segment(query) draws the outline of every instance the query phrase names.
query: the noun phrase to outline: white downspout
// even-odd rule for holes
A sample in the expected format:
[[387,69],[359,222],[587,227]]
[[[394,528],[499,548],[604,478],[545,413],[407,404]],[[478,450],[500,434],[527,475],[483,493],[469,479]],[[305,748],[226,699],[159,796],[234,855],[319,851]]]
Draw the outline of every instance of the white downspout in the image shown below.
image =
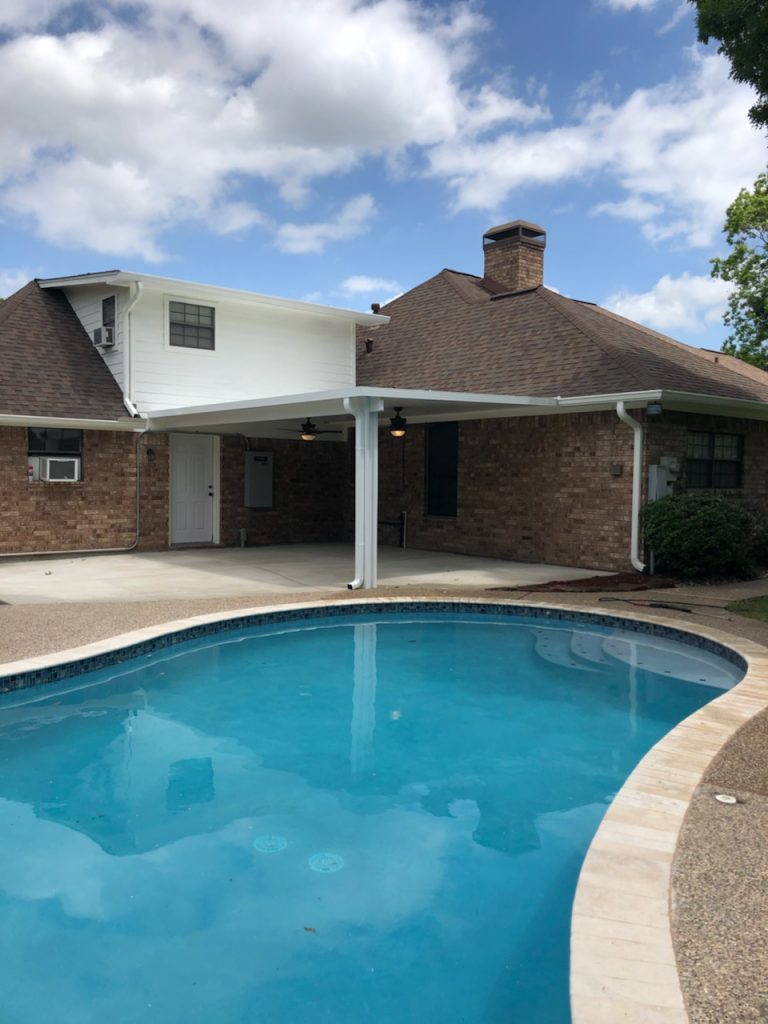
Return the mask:
[[123,398],[124,404],[131,416],[136,417],[140,415],[131,398],[132,386],[131,375],[132,371],[131,360],[131,313],[143,295],[143,282],[135,281],[131,286],[132,297],[125,312],[126,320],[126,340],[124,354],[124,391]]
[[631,563],[638,572],[644,572],[645,565],[640,558],[639,551],[639,524],[642,481],[642,465],[643,431],[642,424],[630,416],[625,409],[625,404],[623,400],[618,400],[616,406],[616,411],[620,420],[632,428],[634,435],[631,525]]

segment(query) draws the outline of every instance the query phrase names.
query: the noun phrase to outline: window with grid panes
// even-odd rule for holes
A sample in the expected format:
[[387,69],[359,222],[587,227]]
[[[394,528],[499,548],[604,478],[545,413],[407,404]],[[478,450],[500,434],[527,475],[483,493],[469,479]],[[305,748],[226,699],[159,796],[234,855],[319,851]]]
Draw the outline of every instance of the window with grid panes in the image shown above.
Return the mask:
[[688,437],[686,465],[686,485],[688,489],[733,489],[742,487],[742,473],[743,439],[742,435],[708,432],[689,432]]
[[171,345],[191,348],[213,350],[215,334],[215,310],[211,307],[177,301],[169,301],[169,318],[170,322],[169,341]]

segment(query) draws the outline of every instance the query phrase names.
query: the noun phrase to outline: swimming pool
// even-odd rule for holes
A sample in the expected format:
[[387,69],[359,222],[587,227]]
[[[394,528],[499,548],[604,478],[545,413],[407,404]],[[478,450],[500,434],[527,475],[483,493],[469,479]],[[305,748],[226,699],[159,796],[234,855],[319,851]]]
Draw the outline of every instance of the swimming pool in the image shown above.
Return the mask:
[[8,1019],[24,1024],[48,1019],[54,1005],[61,1020],[133,1022],[372,1021],[567,1021],[567,959],[570,906],[581,860],[609,801],[645,751],[673,725],[739,679],[744,669],[721,655],[655,636],[584,621],[580,626],[553,618],[410,609],[266,624],[192,640],[67,681],[0,697],[0,828],[8,838],[0,881],[3,933],[0,978]]

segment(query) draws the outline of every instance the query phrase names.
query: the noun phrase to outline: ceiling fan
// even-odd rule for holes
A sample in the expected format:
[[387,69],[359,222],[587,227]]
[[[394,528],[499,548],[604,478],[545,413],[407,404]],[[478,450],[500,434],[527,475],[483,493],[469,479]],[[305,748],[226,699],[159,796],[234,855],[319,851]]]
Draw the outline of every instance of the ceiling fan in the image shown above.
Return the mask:
[[318,429],[309,417],[297,428],[279,428],[285,432],[298,433],[303,441],[313,441],[318,435],[325,434],[342,434],[343,430]]

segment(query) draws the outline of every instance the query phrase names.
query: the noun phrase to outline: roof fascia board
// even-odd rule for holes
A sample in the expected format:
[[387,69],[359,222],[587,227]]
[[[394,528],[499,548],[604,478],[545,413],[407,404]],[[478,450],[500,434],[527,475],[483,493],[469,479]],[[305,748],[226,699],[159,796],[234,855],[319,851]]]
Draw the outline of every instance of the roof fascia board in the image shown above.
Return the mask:
[[708,412],[726,416],[730,415],[738,418],[763,419],[768,419],[768,403],[754,400],[736,399],[691,393],[671,391],[663,391],[661,402],[671,409],[677,409],[681,411]]
[[250,400],[241,400],[197,406],[180,407],[157,410],[150,414],[152,419],[212,412],[230,412],[283,406],[293,404],[306,404],[312,402],[341,401],[345,398],[364,397],[438,402],[445,401],[504,406],[540,406],[556,408],[558,400],[553,398],[541,398],[480,393],[405,389],[379,388],[368,386],[354,386],[352,387],[278,396],[272,396]]
[[139,432],[147,429],[148,423],[145,419],[102,420],[82,418],[32,416],[12,414],[0,414],[0,426],[44,427],[58,427],[75,429],[113,431],[126,432]]
[[559,408],[574,411],[582,410],[587,411],[595,409],[614,408],[618,401],[623,401],[627,405],[637,406],[650,402],[657,402],[661,401],[663,393],[660,389],[651,391],[601,394],[567,397],[558,397],[556,401]]
[[504,406],[528,406],[556,408],[558,399],[551,397],[537,397],[475,392],[462,392],[416,389],[382,388],[362,386],[355,389],[355,393],[363,396],[408,401],[445,401]]
[[127,287],[139,281],[149,290],[171,293],[207,297],[214,301],[230,301],[278,309],[282,311],[349,321],[364,326],[378,326],[388,324],[390,319],[387,315],[360,312],[341,307],[336,307],[290,299],[221,286],[126,271],[116,271],[100,274],[40,280],[39,285],[44,288],[54,288],[77,287],[96,284],[109,284]]
[[[427,402],[436,406],[434,415],[424,414],[418,418],[427,422],[441,416],[446,419],[499,416],[522,410],[534,412],[557,411],[555,399],[522,397],[471,393],[354,387],[341,389],[200,406],[158,410],[147,414],[151,429],[160,430],[199,426],[214,426],[228,422],[264,422],[280,418],[292,418],[298,415],[344,416],[343,399],[358,397],[383,398],[387,404],[415,402]],[[465,415],[455,408],[448,413],[440,413],[439,404],[447,402],[456,405],[474,406]]]
[[122,273],[118,271],[108,271],[108,272],[48,279],[38,279],[38,284],[41,289],[75,287],[84,285],[107,284],[121,284],[127,287],[131,281],[122,282],[115,279]]
[[768,419],[768,402],[765,402],[659,389],[653,391],[558,398],[557,402],[560,409],[570,411],[595,411],[614,408],[618,401],[624,401],[627,408],[639,408],[650,402],[659,402],[668,409],[678,411],[702,412],[746,418]]

